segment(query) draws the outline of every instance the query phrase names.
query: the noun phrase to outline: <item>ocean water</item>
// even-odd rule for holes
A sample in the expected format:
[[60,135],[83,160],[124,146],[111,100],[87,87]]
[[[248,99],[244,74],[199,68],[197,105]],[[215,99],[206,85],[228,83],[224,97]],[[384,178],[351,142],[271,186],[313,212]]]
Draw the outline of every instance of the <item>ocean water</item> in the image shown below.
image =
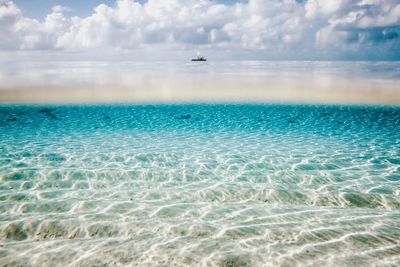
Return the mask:
[[283,103],[374,104],[400,105],[400,61],[388,62],[332,61],[222,61],[212,60],[202,63],[193,63],[186,61],[156,62],[116,61],[67,61],[38,59],[34,60],[0,60],[0,102],[19,103],[107,103],[126,102],[139,104],[150,103]]
[[0,266],[290,266],[400,266],[400,107],[291,105],[106,105],[68,106],[0,105]]
[[194,63],[183,61],[140,62],[134,61],[67,61],[31,60],[17,61],[13,58],[9,60],[0,60],[0,89],[9,88],[36,88],[40,87],[51,88],[97,87],[112,86],[131,86],[135,84],[150,85],[149,79],[160,80],[164,83],[174,80],[191,78],[197,82],[202,81],[215,81],[227,79],[246,78],[259,78],[281,80],[293,79],[297,82],[304,79],[318,83],[321,87],[321,78],[323,83],[334,83],[336,79],[367,80],[383,80],[400,81],[400,61],[283,61],[217,61],[211,60],[204,63]]

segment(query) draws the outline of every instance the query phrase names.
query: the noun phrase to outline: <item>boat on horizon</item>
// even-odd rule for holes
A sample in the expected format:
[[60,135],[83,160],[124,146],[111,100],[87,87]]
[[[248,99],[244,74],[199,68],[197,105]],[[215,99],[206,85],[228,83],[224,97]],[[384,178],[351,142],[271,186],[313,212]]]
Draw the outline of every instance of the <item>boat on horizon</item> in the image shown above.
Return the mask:
[[201,61],[207,61],[207,59],[202,56],[201,56],[198,54],[197,58],[192,59],[190,60],[196,62]]

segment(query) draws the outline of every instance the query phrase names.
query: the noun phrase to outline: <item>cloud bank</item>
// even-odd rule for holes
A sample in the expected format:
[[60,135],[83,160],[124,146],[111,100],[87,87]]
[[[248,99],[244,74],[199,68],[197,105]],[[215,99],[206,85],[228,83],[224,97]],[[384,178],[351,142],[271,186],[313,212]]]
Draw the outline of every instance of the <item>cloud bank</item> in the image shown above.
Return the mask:
[[169,51],[190,51],[197,50],[218,52],[228,52],[235,57],[246,56],[255,58],[312,59],[400,59],[400,0],[309,0],[305,1],[295,0],[251,0],[230,5],[221,4],[210,0],[149,0],[143,4],[133,0],[117,0],[113,6],[102,4],[94,8],[92,14],[87,17],[68,16],[68,7],[57,6],[42,20],[25,17],[18,6],[13,1],[0,0],[0,51],[91,51],[95,50],[120,51],[150,51],[158,49]]

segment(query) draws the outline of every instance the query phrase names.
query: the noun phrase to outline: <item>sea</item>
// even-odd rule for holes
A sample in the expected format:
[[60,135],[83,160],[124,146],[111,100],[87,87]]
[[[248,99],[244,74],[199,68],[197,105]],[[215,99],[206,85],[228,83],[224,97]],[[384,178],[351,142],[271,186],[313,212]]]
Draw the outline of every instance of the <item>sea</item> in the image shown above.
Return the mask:
[[[0,103],[0,266],[323,266],[400,266],[400,107],[396,105],[357,105],[301,103],[237,103],[62,103]],[[383,79],[397,79],[398,70],[390,68],[389,72],[381,70]]]

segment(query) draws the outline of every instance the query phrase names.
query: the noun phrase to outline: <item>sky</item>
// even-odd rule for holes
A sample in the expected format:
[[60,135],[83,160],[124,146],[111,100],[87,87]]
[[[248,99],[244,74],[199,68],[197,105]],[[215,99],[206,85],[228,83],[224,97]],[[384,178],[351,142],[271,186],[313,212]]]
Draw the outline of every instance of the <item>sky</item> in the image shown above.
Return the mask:
[[317,60],[400,60],[400,0],[199,0],[69,0],[0,0],[0,55],[4,56],[16,54],[63,57],[126,59],[170,59],[185,58],[195,55],[198,50],[207,57],[216,59]]

